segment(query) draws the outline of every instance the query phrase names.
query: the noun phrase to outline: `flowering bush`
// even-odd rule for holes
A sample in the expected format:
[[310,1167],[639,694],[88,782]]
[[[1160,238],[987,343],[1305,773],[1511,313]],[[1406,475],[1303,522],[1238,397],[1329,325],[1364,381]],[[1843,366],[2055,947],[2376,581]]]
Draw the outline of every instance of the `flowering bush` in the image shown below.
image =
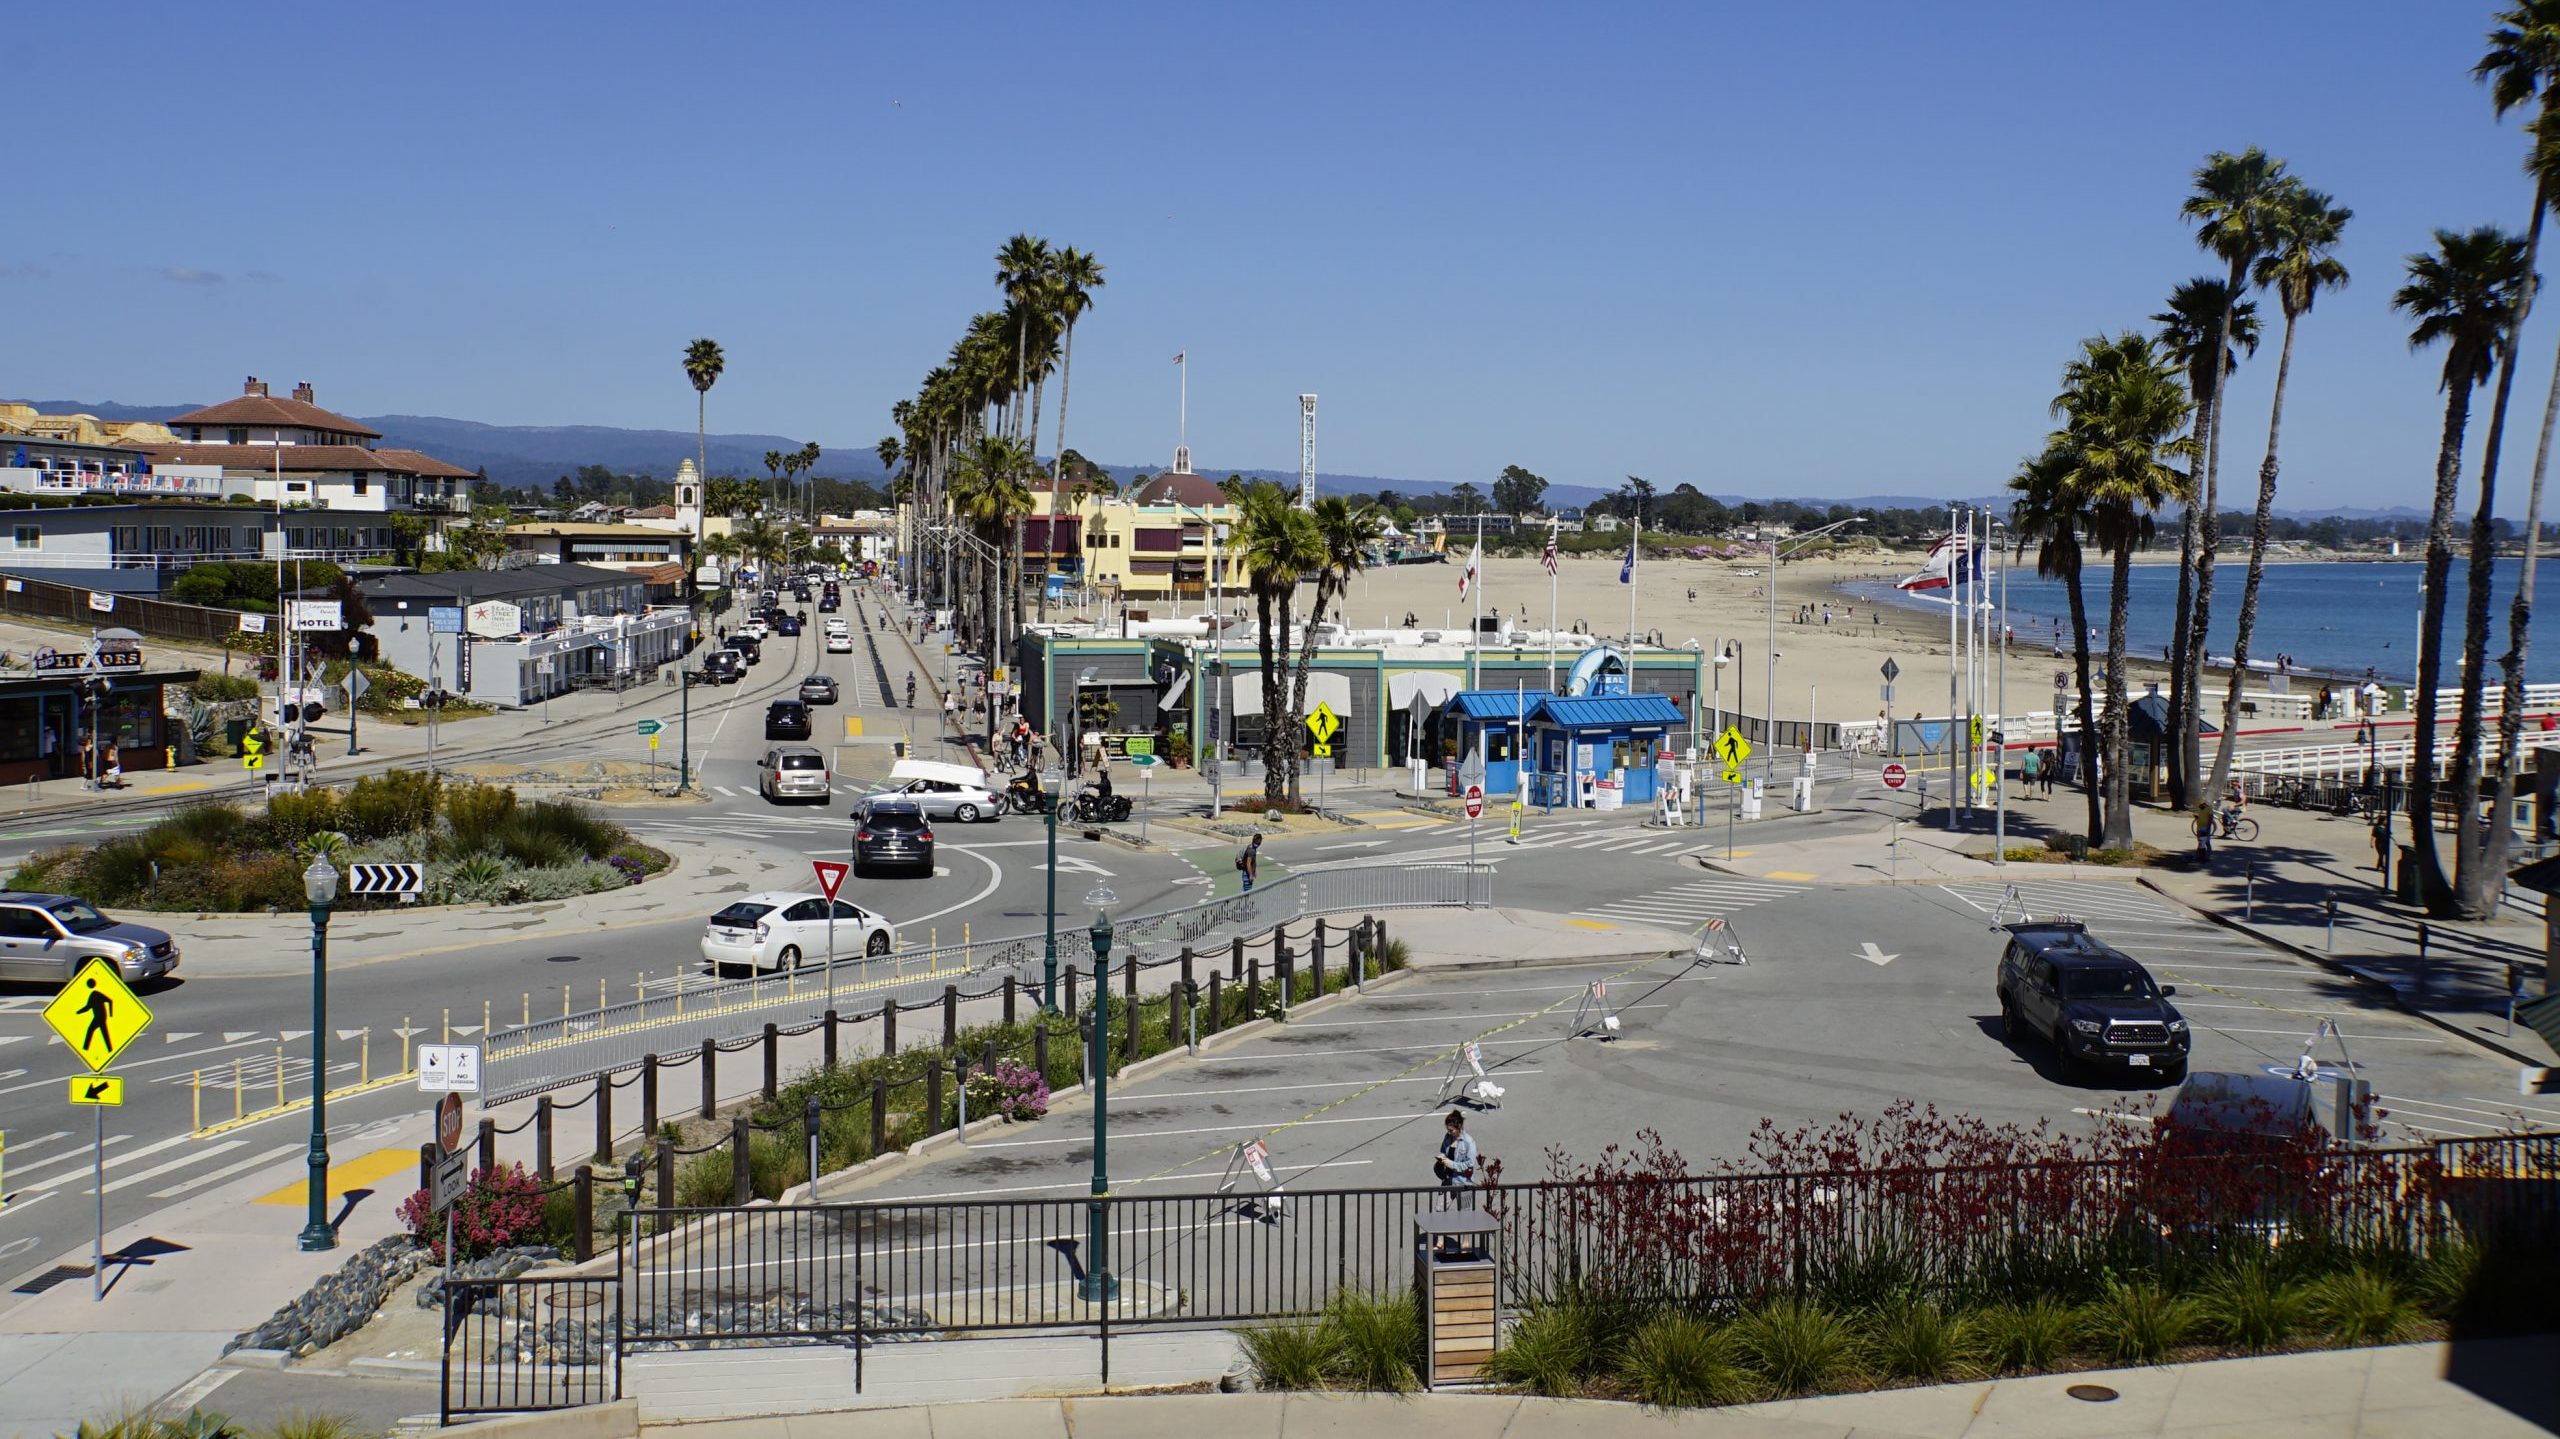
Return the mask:
[[1050,1089],[1044,1076],[1030,1066],[1010,1060],[1002,1060],[991,1069],[977,1071],[970,1076],[968,1094],[971,1112],[976,1115],[996,1114],[1011,1120],[1029,1120],[1044,1117],[1050,1101]]
[[[503,1169],[477,1169],[454,1207],[453,1228],[457,1261],[474,1259],[533,1240],[545,1230],[544,1200],[540,1186],[521,1164],[511,1164]],[[404,1201],[397,1213],[415,1240],[427,1246],[436,1262],[444,1262],[445,1222],[431,1209],[429,1193],[421,1188]]]

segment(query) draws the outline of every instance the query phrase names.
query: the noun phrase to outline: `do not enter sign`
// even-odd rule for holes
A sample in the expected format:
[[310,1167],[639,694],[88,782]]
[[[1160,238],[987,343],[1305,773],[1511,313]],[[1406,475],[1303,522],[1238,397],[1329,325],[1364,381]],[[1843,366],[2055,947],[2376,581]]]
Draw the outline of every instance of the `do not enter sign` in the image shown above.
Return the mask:
[[1465,812],[1470,819],[1479,818],[1483,811],[1484,804],[1482,787],[1478,785],[1469,785],[1465,792]]
[[1884,785],[1890,790],[1899,791],[1906,787],[1909,777],[1907,769],[1901,762],[1889,762],[1883,766],[1881,775]]

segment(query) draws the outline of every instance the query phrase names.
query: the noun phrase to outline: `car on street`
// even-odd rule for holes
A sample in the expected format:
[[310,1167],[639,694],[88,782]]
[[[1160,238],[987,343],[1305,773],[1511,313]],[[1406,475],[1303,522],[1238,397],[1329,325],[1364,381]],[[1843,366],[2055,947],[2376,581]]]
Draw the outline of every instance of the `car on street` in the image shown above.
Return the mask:
[[779,635],[788,637],[801,635],[804,627],[803,622],[797,615],[784,614],[777,617],[773,623],[774,632]]
[[828,634],[825,649],[828,654],[850,654],[854,652],[854,646],[850,635],[840,632]]
[[833,705],[839,703],[840,697],[839,687],[833,678],[825,675],[814,675],[804,678],[799,687],[799,697],[806,705]]
[[714,649],[705,654],[696,675],[696,682],[707,684],[736,684],[744,678],[747,666],[745,660],[737,650],[724,647]]
[[[830,902],[820,895],[801,892],[771,891],[743,895],[722,908],[709,918],[699,947],[703,958],[717,973],[742,968],[757,972],[786,970],[824,962],[828,949]],[[890,954],[897,944],[895,927],[885,918],[839,897],[832,905],[834,953],[840,958],[859,955],[874,958]]]
[[741,632],[729,635],[723,642],[723,647],[737,654],[744,664],[752,666],[760,661],[761,653],[760,640]]
[[741,628],[740,633],[759,641],[768,637],[771,632],[771,628],[763,616],[759,615],[750,618]]
[[806,740],[812,736],[812,718],[809,706],[795,697],[772,701],[765,715],[765,739]]
[[834,613],[840,609],[840,600],[834,593],[830,592],[819,601],[818,607],[821,613]]
[[831,796],[831,777],[824,758],[817,749],[806,745],[780,745],[768,748],[758,762],[758,788],[761,798],[777,803],[787,799],[813,799],[823,806]]
[[2003,926],[2011,936],[1999,964],[1995,993],[2005,1037],[2013,1042],[2033,1038],[2048,1042],[2067,1071],[2133,1076],[2163,1087],[2185,1080],[2192,1037],[2189,1023],[2170,1002],[2176,987],[2158,985],[2138,961],[2091,935],[2083,922],[2057,920],[2015,922]]
[[912,799],[883,797],[866,804],[856,825],[853,872],[863,877],[886,869],[904,869],[919,875],[933,874],[934,835],[922,810]]
[[137,984],[167,976],[179,965],[179,944],[167,931],[111,919],[85,900],[67,895],[20,891],[0,891],[0,979],[65,984],[92,957],[113,963],[124,980]]
[[934,761],[910,759],[895,762],[889,782],[867,793],[866,802],[893,796],[913,800],[928,818],[947,818],[963,823],[997,820],[1003,809],[999,798],[982,773],[973,766]]

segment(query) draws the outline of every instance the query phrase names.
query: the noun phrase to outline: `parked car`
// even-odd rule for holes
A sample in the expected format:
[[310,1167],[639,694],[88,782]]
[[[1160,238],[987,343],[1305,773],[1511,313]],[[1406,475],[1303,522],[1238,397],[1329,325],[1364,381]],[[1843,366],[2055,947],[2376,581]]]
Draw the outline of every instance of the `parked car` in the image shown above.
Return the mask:
[[903,868],[927,876],[933,872],[934,835],[920,806],[908,798],[877,798],[866,805],[856,827],[853,870],[860,877],[884,868]]
[[827,675],[811,675],[802,681],[799,688],[799,698],[807,705],[834,705],[840,702],[840,692],[836,681]]
[[2000,962],[1995,988],[2005,1036],[2013,1041],[2034,1037],[2048,1041],[2067,1070],[2091,1069],[2139,1076],[2163,1086],[2180,1084],[2186,1076],[2191,1041],[2190,1024],[2170,1002],[2175,986],[2159,986],[2139,962],[2092,936],[2083,922],[2033,921],[2005,925],[2011,937]]
[[786,613],[779,616],[773,622],[774,633],[783,636],[789,637],[801,635],[804,627],[803,622],[798,616]]
[[970,766],[933,761],[909,759],[894,763],[889,783],[866,794],[866,801],[893,796],[914,800],[928,818],[947,818],[963,823],[997,819],[1002,812],[1002,803],[981,772]]
[[[717,972],[743,967],[753,971],[786,970],[825,960],[830,904],[822,895],[794,892],[758,892],[734,900],[710,917],[699,947],[703,958]],[[885,918],[840,898],[832,903],[835,955],[885,956],[896,947],[896,929]]]
[[739,650],[723,647],[706,652],[696,673],[695,682],[706,684],[736,684],[744,678],[747,666]]
[[831,776],[823,756],[815,748],[804,745],[783,745],[769,748],[758,762],[758,792],[766,801],[778,803],[786,799],[813,799],[823,806],[831,797]]
[[769,740],[808,740],[814,731],[809,706],[798,699],[786,698],[774,700],[769,706],[765,718],[765,738]]
[[122,978],[136,984],[168,975],[179,965],[178,942],[165,930],[113,920],[83,899],[68,895],[0,890],[0,979],[65,984],[91,957],[113,962]]

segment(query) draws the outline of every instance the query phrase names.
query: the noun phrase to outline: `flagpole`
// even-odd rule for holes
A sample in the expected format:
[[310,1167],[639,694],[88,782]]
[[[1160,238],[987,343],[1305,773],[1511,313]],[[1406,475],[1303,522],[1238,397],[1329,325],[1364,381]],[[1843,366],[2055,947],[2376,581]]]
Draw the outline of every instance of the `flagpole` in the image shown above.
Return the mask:
[[[1949,708],[1947,746],[1949,781],[1947,828],[1952,833],[1958,826],[1958,809],[1961,793],[1957,762],[1958,745],[1955,731],[1958,724],[1959,666],[1957,587],[1955,581],[1954,560],[1950,558],[1949,656]],[[1951,504],[1948,543],[1951,548],[1957,541],[1958,508]]]
[[1481,679],[1480,664],[1483,575],[1480,567],[1483,517],[1480,513],[1476,518],[1476,535],[1469,562],[1470,583],[1469,587],[1473,605],[1470,636],[1470,688],[1479,688]]
[[1558,520],[1551,517],[1546,562],[1550,572],[1550,623],[1548,627],[1548,651],[1547,678],[1549,693],[1554,693],[1556,688],[1556,628],[1558,621],[1558,578],[1559,558],[1556,552]]

